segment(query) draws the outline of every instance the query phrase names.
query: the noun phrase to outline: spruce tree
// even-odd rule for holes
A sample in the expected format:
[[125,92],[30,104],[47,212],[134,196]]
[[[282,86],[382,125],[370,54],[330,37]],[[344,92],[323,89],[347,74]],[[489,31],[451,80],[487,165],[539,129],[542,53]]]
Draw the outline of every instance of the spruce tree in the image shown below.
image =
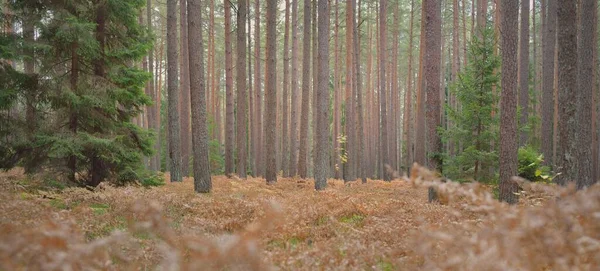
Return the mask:
[[444,163],[444,174],[452,179],[461,180],[471,179],[481,180],[489,176],[489,170],[484,170],[497,163],[498,155],[493,146],[497,146],[498,136],[498,114],[492,115],[492,111],[497,111],[498,95],[492,91],[492,87],[498,84],[499,80],[498,74],[494,72],[500,65],[500,58],[494,54],[495,43],[496,43],[493,30],[490,26],[483,30],[481,36],[474,36],[468,51],[469,64],[463,72],[459,73],[458,80],[450,86],[452,91],[461,107],[455,108],[448,106],[446,109],[449,119],[454,125],[442,131],[442,137],[444,141],[463,142],[463,149],[457,153],[455,157],[451,159],[449,153],[444,154],[447,159],[443,159]]
[[[34,135],[22,137],[26,125],[17,125],[23,122],[22,116],[16,115],[7,117],[14,126],[2,125],[0,133],[9,133],[14,140],[2,143],[3,149],[0,153],[1,167],[25,166],[33,171],[45,169],[59,172],[77,184],[94,186],[105,180],[111,180],[120,183],[144,179],[149,176],[143,171],[142,156],[152,154],[152,134],[132,123],[132,118],[140,114],[142,107],[152,102],[144,93],[144,86],[150,75],[135,66],[148,51],[152,43],[148,29],[138,23],[137,17],[144,4],[144,0],[108,0],[98,4],[82,1],[56,2],[41,2],[19,1],[13,2],[11,8],[17,15],[33,8],[39,12],[40,18],[35,24],[37,32],[35,50],[37,70],[35,74],[25,75],[5,65],[0,71],[0,79],[1,89],[11,89],[8,99],[1,98],[0,104],[14,105],[15,101],[33,92],[37,97],[35,107],[39,114],[35,114],[38,126]],[[32,44],[14,43],[5,47],[8,57],[16,61],[23,46]],[[2,40],[11,40],[4,36]]]

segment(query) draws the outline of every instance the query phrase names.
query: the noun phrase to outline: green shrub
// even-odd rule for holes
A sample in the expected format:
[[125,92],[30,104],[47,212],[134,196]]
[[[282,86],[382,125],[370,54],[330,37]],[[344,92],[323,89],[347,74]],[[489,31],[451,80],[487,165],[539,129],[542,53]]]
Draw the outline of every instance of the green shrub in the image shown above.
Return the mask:
[[534,147],[529,146],[519,148],[518,153],[518,175],[523,178],[524,178],[533,182],[550,182],[552,178],[551,176],[550,167],[542,165],[544,161],[543,154],[540,154]]

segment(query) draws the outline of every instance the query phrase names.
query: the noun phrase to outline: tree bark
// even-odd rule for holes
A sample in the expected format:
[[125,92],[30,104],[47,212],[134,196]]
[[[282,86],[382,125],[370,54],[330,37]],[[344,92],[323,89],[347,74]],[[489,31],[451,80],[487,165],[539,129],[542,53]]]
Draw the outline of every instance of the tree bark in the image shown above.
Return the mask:
[[246,86],[246,28],[245,26],[247,13],[246,0],[238,0],[237,21],[237,42],[236,46],[237,54],[236,72],[237,100],[237,119],[236,137],[237,141],[236,148],[238,154],[236,171],[238,176],[243,179],[246,178],[247,170],[246,166],[247,158],[247,128],[248,116],[247,108],[248,98]]
[[576,149],[577,147],[576,163],[578,170],[577,186],[579,189],[593,185],[597,180],[593,178],[596,175],[594,171],[592,151],[593,147],[593,127],[592,123],[594,120],[592,114],[594,110],[593,90],[594,78],[593,71],[594,64],[593,51],[596,44],[594,44],[594,27],[597,23],[597,1],[591,0],[580,0],[580,16],[578,32],[579,33],[578,48],[578,86],[576,112],[577,127],[575,130]]
[[[558,103],[560,104],[558,114],[558,146],[561,150],[557,154],[557,171],[563,173],[555,178],[558,184],[565,185],[569,182],[575,182],[578,178],[578,165],[576,163],[576,157],[578,154],[576,145],[580,131],[575,130],[582,127],[578,127],[576,118],[578,89],[577,88],[577,13],[575,1],[559,1],[557,11],[558,66]],[[591,143],[582,147],[587,148],[591,147]],[[584,98],[589,99],[591,95]]]
[[415,129],[416,127],[415,136],[415,162],[421,165],[425,165],[426,161],[425,148],[425,140],[422,140],[426,137],[425,130],[425,109],[424,102],[425,98],[424,89],[423,71],[425,57],[424,59],[426,45],[425,34],[425,12],[425,1],[422,2],[421,17],[421,29],[419,51],[419,67],[417,83],[417,97],[416,106]]
[[379,65],[380,69],[379,74],[380,78],[379,79],[380,108],[381,138],[379,144],[380,152],[381,156],[379,160],[381,161],[382,169],[381,175],[386,182],[391,180],[389,172],[384,167],[389,164],[388,158],[389,158],[387,142],[388,142],[387,136],[388,125],[387,120],[386,85],[386,70],[385,66],[386,56],[386,41],[387,33],[386,29],[387,21],[386,23],[387,7],[387,0],[380,0],[379,24],[380,30],[379,34],[380,38],[379,44],[380,48],[380,61]]
[[255,0],[255,22],[254,27],[255,33],[254,42],[255,40],[254,53],[255,62],[254,65],[254,87],[255,95],[254,100],[255,104],[254,109],[254,117],[255,121],[253,129],[256,134],[256,139],[258,143],[255,146],[255,158],[257,161],[257,176],[263,176],[265,171],[263,160],[263,125],[262,104],[263,96],[262,94],[260,56],[261,43],[260,28],[260,0]]
[[277,104],[276,83],[276,20],[277,0],[267,0],[266,11],[267,26],[266,41],[266,60],[267,64],[266,75],[265,94],[266,110],[264,130],[263,134],[265,135],[263,143],[265,147],[265,176],[268,184],[277,182],[276,167],[276,159],[277,155],[275,147],[276,137],[276,124],[277,120],[276,115]]
[[[440,112],[441,108],[440,95],[441,80],[440,73],[440,67],[441,49],[440,45],[441,39],[441,7],[439,2],[434,0],[426,0],[425,9],[425,41],[426,45],[425,50],[426,54],[425,67],[426,93],[426,110],[427,142],[428,152],[427,165],[434,170],[441,170],[440,154],[442,150],[441,140],[437,132],[438,127],[441,125]],[[430,188],[430,201],[435,200],[432,197],[432,191]]]
[[302,95],[301,116],[300,139],[300,143],[298,165],[298,173],[301,178],[307,178],[308,174],[307,160],[308,148],[308,128],[309,106],[310,82],[310,56],[311,16],[310,18],[311,10],[311,5],[310,0],[304,0],[303,39],[303,55],[302,63],[303,67],[302,76]]
[[544,28],[545,27],[543,38],[543,55],[542,108],[542,141],[541,148],[545,161],[546,165],[552,165],[553,151],[554,99],[554,64],[556,35],[556,0],[547,0],[547,9]]
[[316,89],[317,103],[316,113],[317,113],[316,137],[315,190],[321,190],[325,189],[327,185],[327,181],[329,165],[329,102],[329,24],[329,0],[318,0],[318,81],[318,89]]
[[334,8],[335,9],[334,44],[334,103],[333,112],[334,116],[333,133],[333,167],[334,177],[340,180],[342,176],[341,172],[342,164],[340,154],[341,147],[339,139],[341,130],[341,107],[340,82],[341,78],[340,73],[340,69],[341,69],[339,52],[341,49],[339,43],[339,14],[338,10],[340,1],[336,0]]
[[224,13],[225,21],[224,25],[225,31],[225,55],[226,77],[226,121],[225,144],[225,174],[229,176],[234,172],[234,124],[235,120],[234,115],[234,105],[233,82],[233,64],[232,55],[231,32],[231,4],[229,0],[224,0]]
[[[157,124],[157,119],[159,115],[156,109],[157,98],[156,95],[156,91],[154,83],[154,49],[150,48],[148,56],[148,70],[151,78],[148,82],[149,96],[154,104],[147,107],[148,115],[148,125],[149,129],[155,132],[157,137],[154,143],[154,150],[157,152],[150,158],[150,169],[154,171],[160,170],[160,142],[158,139],[160,131],[160,127]],[[146,6],[148,30],[151,31],[153,30],[152,19],[152,0],[147,0],[147,8]]]
[[[356,130],[356,147],[355,151],[357,172],[356,176],[361,178],[362,182],[366,184],[365,166],[364,157],[363,157],[365,148],[364,133],[363,128],[364,130],[363,104],[362,100],[363,98],[361,77],[360,56],[360,40],[358,28],[360,21],[360,15],[356,21],[356,13],[360,14],[357,5],[356,0],[352,0],[353,17],[353,31],[354,67],[355,74],[354,79],[355,83],[356,109],[355,115],[358,119],[358,126]],[[328,82],[328,77],[326,79]]]
[[181,152],[180,124],[178,108],[179,98],[179,92],[177,84],[178,79],[177,56],[177,8],[177,0],[167,0],[167,52],[168,74],[168,134],[170,170],[170,178],[171,182],[178,182],[182,181],[182,166],[181,168],[182,159]]
[[345,107],[345,127],[346,143],[345,150],[346,148],[347,161],[344,170],[344,182],[354,181],[356,178],[355,172],[356,168],[355,164],[356,160],[355,153],[355,142],[354,138],[355,126],[353,107],[354,96],[353,91],[353,58],[352,60],[353,52],[353,46],[352,42],[353,38],[352,1],[354,0],[348,0],[346,3],[346,66],[345,89],[345,99],[344,103]]
[[501,18],[501,43],[502,61],[501,82],[502,86],[501,99],[500,155],[499,159],[500,165],[499,169],[500,175],[500,200],[513,204],[518,202],[518,198],[516,194],[518,188],[517,184],[510,179],[517,174],[517,147],[518,149],[516,116],[517,102],[517,85],[514,79],[518,76],[517,57],[517,47],[518,43],[517,32],[513,30],[518,29],[518,10],[519,6],[517,1],[501,1],[500,6],[502,15]]
[[288,173],[291,178],[297,174],[298,154],[298,116],[300,103],[299,102],[298,79],[298,0],[292,0],[292,42],[292,46],[291,50],[292,54],[291,65],[291,105],[290,128],[290,157]]
[[289,32],[290,0],[285,0],[285,16],[284,39],[283,66],[283,80],[282,103],[282,113],[281,117],[282,129],[281,137],[282,143],[281,159],[282,163],[282,169],[284,177],[289,177],[289,156],[288,127],[289,117],[288,113],[289,95]]
[[[524,127],[528,125],[529,95],[529,17],[530,1],[521,1],[521,19],[519,51],[519,106],[521,115],[520,116],[519,127]],[[525,130],[520,131],[520,146],[525,146],[527,143],[527,136],[528,132]]]
[[413,146],[412,141],[413,128],[412,121],[412,98],[413,92],[412,88],[413,70],[412,66],[413,64],[413,43],[414,11],[414,0],[411,0],[410,22],[409,31],[408,61],[407,86],[405,95],[403,123],[404,127],[403,129],[404,131],[403,135],[404,139],[405,153],[404,157],[406,170],[408,172],[413,161],[412,156],[412,150]]
[[202,19],[201,0],[189,0],[188,10],[189,44],[194,44],[198,46],[198,50],[191,50],[189,53],[191,99],[193,155],[194,191],[201,193],[207,193],[211,191],[212,186],[210,172],[208,134],[207,124],[206,91],[206,87],[204,77],[204,70],[203,61],[204,56],[202,32]]
[[189,64],[188,28],[187,15],[187,0],[180,0],[180,61],[180,80],[179,82],[181,94],[179,98],[180,122],[181,153],[182,161],[181,167],[183,177],[188,177],[190,173],[189,165],[190,163],[190,116],[190,87]]

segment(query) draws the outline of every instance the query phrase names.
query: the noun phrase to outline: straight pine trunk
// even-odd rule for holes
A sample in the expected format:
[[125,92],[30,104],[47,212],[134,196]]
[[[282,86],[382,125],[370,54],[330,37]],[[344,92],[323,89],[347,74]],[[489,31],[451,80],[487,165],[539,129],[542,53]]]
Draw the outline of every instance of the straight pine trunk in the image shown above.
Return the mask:
[[288,173],[292,177],[297,174],[298,154],[298,140],[299,108],[300,110],[298,83],[298,0],[292,0],[292,46],[291,50],[292,54],[291,65],[291,105],[290,128],[290,157]]
[[182,161],[181,153],[180,130],[180,124],[178,107],[179,101],[179,92],[177,84],[178,79],[177,68],[177,14],[177,0],[167,0],[167,45],[168,81],[168,134],[169,158],[170,182],[178,182],[182,181],[182,169],[181,165]]
[[226,116],[225,149],[225,174],[229,176],[234,173],[234,121],[235,123],[234,111],[233,76],[233,68],[231,36],[231,5],[230,1],[224,1],[224,15],[225,21],[224,25],[225,31],[225,55],[226,77]]
[[316,111],[317,115],[315,161],[315,190],[322,190],[326,188],[327,182],[329,163],[329,99],[329,23],[329,0],[318,0],[318,78],[318,88],[316,89],[317,105]]
[[288,129],[289,117],[288,113],[289,95],[289,35],[290,21],[289,23],[290,15],[290,0],[285,0],[285,17],[283,59],[283,80],[282,103],[282,112],[281,116],[282,130],[281,136],[282,144],[281,156],[283,176],[289,177],[289,154]]
[[190,132],[191,134],[190,125],[190,87],[189,64],[188,30],[187,13],[187,0],[180,0],[180,53],[180,75],[179,82],[181,94],[179,97],[180,126],[181,150],[182,162],[181,166],[182,170],[182,176],[186,177],[190,176],[190,171],[189,167],[190,161]]
[[209,154],[209,138],[207,125],[206,88],[204,77],[204,56],[202,32],[202,23],[201,0],[188,0],[189,4],[188,8],[189,44],[194,44],[198,46],[198,50],[191,50],[189,54],[190,80],[191,99],[193,157],[194,191],[201,193],[207,193],[211,191],[212,186],[210,173]]
[[276,22],[277,0],[267,0],[266,11],[267,26],[266,27],[266,66],[265,103],[265,110],[266,109],[264,130],[263,134],[265,135],[263,143],[265,147],[265,177],[268,184],[275,183],[277,179],[276,169],[277,171],[276,159],[277,155],[275,147],[276,137],[276,124],[277,120],[276,115],[277,104],[276,83],[277,79],[276,74]]
[[301,178],[307,178],[308,176],[307,158],[308,150],[308,131],[309,106],[310,84],[310,54],[311,16],[310,18],[311,8],[310,0],[304,0],[303,38],[303,55],[302,63],[303,67],[302,76],[302,95],[301,116],[300,139],[298,166],[298,173]]
[[236,119],[237,123],[236,136],[237,141],[236,150],[238,154],[236,168],[237,173],[240,178],[246,178],[247,170],[246,166],[247,160],[247,133],[248,111],[247,113],[248,98],[246,80],[246,27],[245,27],[247,12],[246,0],[238,0],[237,25],[237,41],[236,45],[237,55],[236,70],[237,102],[236,109],[237,116]]
[[501,95],[501,106],[500,111],[501,115],[500,128],[502,132],[500,135],[500,156],[499,162],[500,182],[499,187],[500,191],[499,200],[514,204],[518,202],[518,198],[516,194],[518,188],[517,184],[510,179],[517,174],[517,155],[518,141],[516,117],[517,109],[517,83],[514,79],[518,77],[517,51],[518,47],[518,39],[517,32],[513,30],[518,29],[518,21],[519,5],[517,1],[502,1],[500,4],[501,14],[501,31],[502,35],[501,40],[502,64],[501,79],[502,90]]

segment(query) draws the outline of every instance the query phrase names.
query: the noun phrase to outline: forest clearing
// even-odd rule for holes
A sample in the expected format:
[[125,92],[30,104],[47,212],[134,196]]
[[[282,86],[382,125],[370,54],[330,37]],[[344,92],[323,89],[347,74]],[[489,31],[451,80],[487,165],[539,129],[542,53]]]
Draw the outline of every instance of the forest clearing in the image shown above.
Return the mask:
[[[534,184],[526,186],[519,205],[510,205],[494,200],[489,187],[477,185],[439,185],[444,204],[428,204],[424,181],[432,181],[430,172],[421,168],[413,172],[420,177],[412,180],[402,178],[389,182],[369,180],[366,184],[356,182],[345,184],[339,180],[329,180],[327,189],[320,192],[313,190],[313,181],[294,178],[283,178],[275,185],[266,185],[263,179],[251,178],[244,180],[215,176],[213,194],[194,194],[191,179],[154,188],[130,187],[116,188],[106,184],[92,191],[81,188],[71,188],[58,192],[35,190],[35,181],[25,179],[19,169],[4,173],[0,177],[2,207],[0,211],[0,268],[4,270],[19,270],[24,267],[38,270],[172,270],[596,270],[600,263],[600,243],[592,241],[600,239],[600,189],[597,185],[583,192],[570,188]],[[553,201],[559,196],[563,202]]]

